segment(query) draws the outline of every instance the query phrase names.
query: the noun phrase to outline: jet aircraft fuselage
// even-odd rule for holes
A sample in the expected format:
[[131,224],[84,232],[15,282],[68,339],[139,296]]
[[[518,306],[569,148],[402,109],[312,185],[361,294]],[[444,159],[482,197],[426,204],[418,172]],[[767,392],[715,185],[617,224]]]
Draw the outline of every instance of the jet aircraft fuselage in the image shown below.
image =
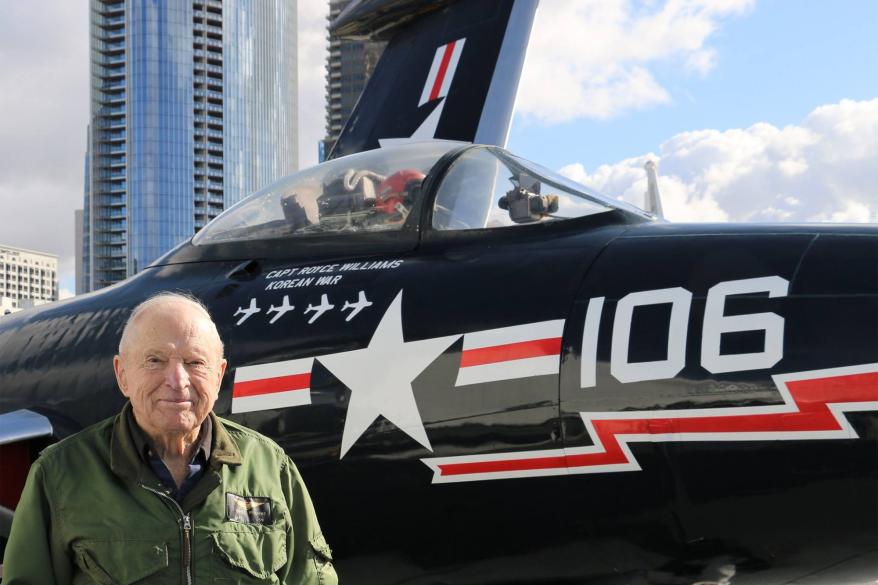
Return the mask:
[[[407,224],[343,224],[326,232],[315,223],[281,234],[277,219],[245,231],[233,226],[185,244],[136,277],[106,290],[0,320],[0,412],[28,410],[47,417],[58,439],[118,411],[123,399],[115,386],[111,363],[122,327],[132,307],[160,290],[184,290],[204,299],[218,323],[230,364],[215,410],[273,438],[295,459],[309,485],[343,577],[359,583],[416,582],[492,582],[668,583],[719,580],[727,572],[779,584],[842,563],[844,570],[872,576],[878,521],[878,233],[874,226],[770,226],[666,224],[584,192],[580,201],[571,186],[495,148],[443,146],[428,171]],[[478,184],[502,194],[516,191],[515,175],[536,178],[541,194],[560,197],[555,217],[517,223],[487,194],[488,216],[457,199],[464,182],[475,199]],[[294,181],[266,191],[236,212],[275,207],[306,186]],[[331,162],[332,169],[357,168],[356,156]],[[472,216],[499,225],[473,228]],[[270,229],[276,238],[250,239]]]
[[[353,0],[331,27],[343,36],[390,40],[327,162],[279,181],[224,212],[197,235],[125,282],[97,292],[0,319],[0,535],[6,534],[28,467],[41,448],[117,412],[123,403],[111,367],[123,325],[134,306],[159,291],[180,290],[203,299],[218,325],[230,363],[215,410],[274,439],[295,459],[309,487],[343,582],[360,584],[507,583],[802,585],[876,582],[878,576],[878,230],[875,226],[671,224],[618,200],[607,198],[503,151],[537,0]],[[124,540],[138,538],[137,527],[107,518]],[[648,208],[662,209],[655,192]]]

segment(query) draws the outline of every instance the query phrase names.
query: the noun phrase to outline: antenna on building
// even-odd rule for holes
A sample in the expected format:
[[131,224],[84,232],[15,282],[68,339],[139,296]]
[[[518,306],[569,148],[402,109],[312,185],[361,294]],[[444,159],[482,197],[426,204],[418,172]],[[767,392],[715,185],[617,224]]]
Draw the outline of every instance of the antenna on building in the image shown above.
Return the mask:
[[662,204],[658,187],[656,165],[655,161],[649,160],[645,163],[644,168],[647,174],[648,185],[645,194],[645,202],[644,209],[649,213],[654,215],[660,219],[664,219]]

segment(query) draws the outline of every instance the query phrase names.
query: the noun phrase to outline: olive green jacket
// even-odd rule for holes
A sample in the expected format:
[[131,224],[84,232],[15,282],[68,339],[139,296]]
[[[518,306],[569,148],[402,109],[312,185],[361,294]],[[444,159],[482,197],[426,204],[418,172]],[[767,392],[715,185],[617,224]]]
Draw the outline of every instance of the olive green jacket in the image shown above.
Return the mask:
[[179,505],[137,454],[124,413],[97,424],[45,450],[32,467],[15,515],[4,561],[3,585],[156,584],[245,584],[257,583],[312,584],[337,583],[329,548],[321,532],[309,494],[293,462],[276,443],[257,433],[211,414],[213,425],[213,441],[209,462],[202,477]]

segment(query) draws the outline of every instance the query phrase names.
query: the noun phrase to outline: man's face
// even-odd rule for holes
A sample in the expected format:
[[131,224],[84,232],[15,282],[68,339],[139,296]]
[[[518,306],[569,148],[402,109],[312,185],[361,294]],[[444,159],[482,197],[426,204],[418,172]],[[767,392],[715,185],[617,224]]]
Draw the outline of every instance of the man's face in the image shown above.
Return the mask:
[[114,362],[117,380],[122,393],[130,399],[137,422],[150,436],[171,438],[195,432],[212,409],[218,394],[220,384],[226,365],[215,331],[205,314],[186,302],[168,301],[146,309],[131,326],[130,334]]

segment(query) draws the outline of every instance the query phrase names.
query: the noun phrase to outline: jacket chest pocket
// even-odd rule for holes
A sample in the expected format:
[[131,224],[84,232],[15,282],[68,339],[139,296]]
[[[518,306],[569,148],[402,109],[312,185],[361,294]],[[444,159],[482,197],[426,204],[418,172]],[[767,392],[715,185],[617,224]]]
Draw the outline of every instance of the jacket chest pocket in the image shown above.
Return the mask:
[[283,530],[260,529],[256,530],[226,531],[213,533],[213,542],[215,553],[213,574],[214,582],[218,584],[235,584],[242,585],[279,583],[275,573],[287,563],[286,535]]
[[72,545],[74,560],[77,569],[74,579],[74,584],[127,585],[155,576],[168,566],[168,552],[166,542],[123,540],[102,541],[94,540],[79,540]]

